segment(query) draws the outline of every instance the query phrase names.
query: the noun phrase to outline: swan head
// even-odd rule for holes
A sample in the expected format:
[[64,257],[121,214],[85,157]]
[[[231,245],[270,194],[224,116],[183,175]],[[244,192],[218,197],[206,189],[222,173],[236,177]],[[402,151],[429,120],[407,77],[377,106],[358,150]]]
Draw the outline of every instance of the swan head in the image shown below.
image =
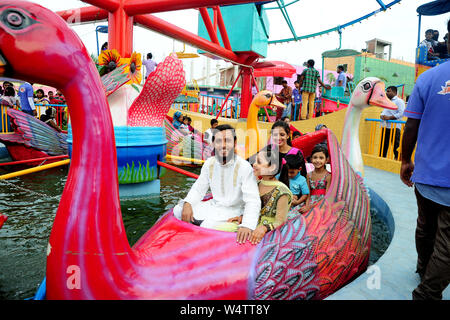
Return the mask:
[[41,83],[63,89],[63,84],[69,83],[78,72],[81,64],[86,66],[89,56],[80,39],[70,29],[65,21],[53,12],[39,5],[21,0],[0,0],[0,75],[11,77],[28,81]]
[[379,79],[375,77],[369,77],[360,81],[356,87],[352,95],[351,102],[352,106],[358,108],[363,109],[369,106],[377,106],[382,107],[387,109],[396,110],[397,106],[391,101],[387,97],[385,93],[385,84]]
[[286,106],[279,101],[277,99],[273,93],[271,91],[267,90],[262,90],[257,93],[254,97],[252,101],[252,105],[254,105],[259,108],[266,107],[266,106],[270,107],[273,111],[276,111],[278,107],[279,108],[286,108]]

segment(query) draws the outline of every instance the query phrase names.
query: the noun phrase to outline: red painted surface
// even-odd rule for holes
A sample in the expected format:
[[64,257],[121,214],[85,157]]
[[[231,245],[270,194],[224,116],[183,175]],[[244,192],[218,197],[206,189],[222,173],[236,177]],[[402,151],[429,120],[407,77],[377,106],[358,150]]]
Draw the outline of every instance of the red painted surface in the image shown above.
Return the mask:
[[3,226],[4,222],[6,222],[6,221],[8,218],[9,217],[0,213],[0,230]]
[[249,106],[250,106],[252,98],[251,89],[252,75],[251,71],[252,72],[251,68],[241,67],[242,71],[242,77],[241,103],[240,118],[247,118]]
[[[120,209],[116,150],[111,115],[98,72],[80,39],[62,19],[57,19],[54,13],[35,4],[19,0],[13,1],[0,0],[0,16],[7,15],[6,10],[15,9],[38,23],[26,24],[20,27],[20,33],[4,25],[0,25],[0,46],[2,54],[10,67],[6,76],[50,85],[61,89],[67,101],[73,129],[73,144],[71,165],[50,236],[47,252],[47,299],[252,299],[253,287],[256,281],[254,269],[260,258],[260,249],[269,254],[271,243],[264,242],[257,246],[247,243],[240,245],[235,242],[236,234],[202,228],[177,220],[169,211],[131,248],[127,240]],[[263,258],[275,256],[271,271],[278,272],[280,265],[301,263],[302,254],[292,255],[293,250],[314,246],[308,255],[315,254],[314,282],[324,296],[334,291],[364,269],[367,263],[370,233],[365,232],[370,226],[368,215],[368,201],[355,175],[339,150],[337,140],[327,129],[311,135],[319,140],[327,136],[333,173],[331,184],[324,201],[309,213],[305,231],[301,232],[289,221],[285,230],[295,229],[292,234],[306,235],[298,241],[289,241],[290,232],[273,231],[282,242],[278,244],[290,252],[280,251],[279,255],[265,254]],[[298,295],[296,283],[302,284],[303,275],[299,274],[295,279],[289,278],[287,283],[274,283],[282,290],[290,283],[288,299]],[[312,145],[313,139],[304,135],[295,146]],[[318,240],[307,244],[301,241],[314,238]],[[289,252],[291,257],[288,262],[282,260]],[[310,269],[306,269],[304,275],[311,275]],[[271,285],[268,280],[261,285]],[[356,209],[354,203],[362,204]],[[271,282],[278,276],[272,275]]]
[[348,107],[348,104],[345,104],[340,102],[338,107],[338,105],[337,102],[333,100],[329,100],[325,98],[322,97],[322,110],[320,111],[324,112],[329,113],[337,111],[344,109]]
[[199,36],[193,33],[169,23],[153,15],[148,14],[144,15],[135,16],[135,22],[139,25],[153,30],[154,31],[180,41],[186,42],[187,43],[202,50],[210,52],[220,57],[232,61],[237,62],[241,61],[237,54]]
[[291,65],[285,62],[281,61],[266,61],[259,63],[254,64],[255,71],[254,69],[254,77],[284,77],[291,78],[294,73],[296,73],[296,69]]
[[[24,145],[22,144],[6,143],[7,149],[12,159],[16,161],[32,159],[49,157],[50,156],[46,153]],[[31,166],[36,166],[42,163],[44,160],[39,160],[37,161],[29,162],[24,165]],[[59,159],[57,160],[50,160],[46,161],[47,164],[61,160]]]
[[103,20],[108,18],[108,11],[95,7],[91,6],[89,7],[84,7],[75,9],[71,9],[57,12],[58,15],[62,18],[68,23],[85,22],[89,22],[94,21]]
[[[237,54],[232,51],[222,16],[218,7],[214,9],[214,23],[212,23],[205,7],[215,7],[221,5],[227,5],[256,2],[247,0],[127,0],[85,0],[85,2],[102,9],[103,11],[97,11],[93,8],[85,9],[83,13],[79,14],[79,20],[84,22],[96,20],[96,14],[104,17],[105,11],[109,12],[108,16],[109,30],[109,49],[117,49],[122,57],[128,57],[132,54],[133,23],[137,23],[152,30],[202,49],[212,54],[233,62],[242,63],[249,66],[256,58],[253,53],[243,53]],[[199,7],[211,41],[201,38],[195,34],[146,13],[165,12],[175,10],[190,9]],[[243,80],[240,117],[246,118],[251,101],[251,89],[249,71],[244,71]],[[217,25],[219,29],[225,47],[220,46],[217,34]],[[62,17],[67,18],[72,17],[67,13],[78,9],[59,12]]]
[[62,155],[58,156],[53,156],[37,158],[34,158],[26,160],[21,160],[9,162],[4,162],[0,163],[0,166],[6,166],[13,165],[24,164],[37,163],[37,162],[41,163],[45,161],[46,163],[50,163],[55,161],[57,159],[59,160],[70,157],[67,155]]
[[[209,36],[212,42],[218,44],[219,46],[219,41],[217,35],[217,30],[211,21],[208,12],[206,8],[200,8],[199,10]],[[214,17],[216,17],[216,14],[214,10]]]
[[212,7],[218,5],[227,5],[257,2],[259,2],[255,0],[251,1],[247,0],[129,0],[125,2],[124,8],[128,15],[132,16],[141,14],[163,12],[196,8],[207,7]]

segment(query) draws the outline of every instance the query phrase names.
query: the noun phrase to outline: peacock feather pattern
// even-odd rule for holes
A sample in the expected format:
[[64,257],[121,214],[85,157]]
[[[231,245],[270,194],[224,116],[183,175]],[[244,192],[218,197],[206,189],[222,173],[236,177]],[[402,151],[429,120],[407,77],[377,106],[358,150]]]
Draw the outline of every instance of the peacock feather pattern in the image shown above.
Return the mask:
[[14,134],[0,134],[0,141],[7,143],[16,143],[24,145],[46,153],[53,156],[67,154],[68,152],[68,148],[66,140],[68,135],[58,132],[45,123],[32,116],[17,110],[8,107],[7,113],[13,120],[14,125],[16,126]]
[[[336,137],[328,130],[328,145],[330,152],[333,176],[327,195],[306,213],[286,222],[279,230],[275,230],[263,240],[256,268],[255,286],[254,299],[323,299],[343,286],[364,271],[367,266],[369,255],[371,227],[368,196],[361,179],[351,168],[346,158],[340,150]],[[354,210],[348,210],[350,205]]]

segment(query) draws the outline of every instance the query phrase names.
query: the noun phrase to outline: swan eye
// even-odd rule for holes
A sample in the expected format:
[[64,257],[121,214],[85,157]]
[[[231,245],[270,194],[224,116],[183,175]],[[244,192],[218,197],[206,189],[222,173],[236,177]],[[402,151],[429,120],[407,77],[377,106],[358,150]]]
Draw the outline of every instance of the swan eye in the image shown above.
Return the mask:
[[21,30],[37,22],[24,13],[18,10],[14,9],[7,9],[1,13],[0,18],[4,25],[9,28],[13,30]]
[[365,82],[367,83],[362,84],[362,87],[364,91],[368,91],[370,90],[372,86],[371,86],[370,82]]

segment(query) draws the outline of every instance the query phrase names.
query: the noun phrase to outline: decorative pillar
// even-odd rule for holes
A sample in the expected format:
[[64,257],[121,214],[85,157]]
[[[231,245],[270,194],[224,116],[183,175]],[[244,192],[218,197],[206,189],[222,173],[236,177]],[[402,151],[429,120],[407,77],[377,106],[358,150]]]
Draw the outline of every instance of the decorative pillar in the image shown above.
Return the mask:
[[122,8],[122,3],[121,7],[112,13],[109,13],[108,18],[108,49],[116,49],[122,57],[130,57],[132,53],[133,47],[133,16],[128,16]]
[[246,67],[241,67],[242,71],[242,75],[241,80],[242,78],[241,95],[241,107],[240,118],[247,118],[249,106],[250,106],[252,98],[251,89],[252,76],[251,72],[252,72],[250,68]]

